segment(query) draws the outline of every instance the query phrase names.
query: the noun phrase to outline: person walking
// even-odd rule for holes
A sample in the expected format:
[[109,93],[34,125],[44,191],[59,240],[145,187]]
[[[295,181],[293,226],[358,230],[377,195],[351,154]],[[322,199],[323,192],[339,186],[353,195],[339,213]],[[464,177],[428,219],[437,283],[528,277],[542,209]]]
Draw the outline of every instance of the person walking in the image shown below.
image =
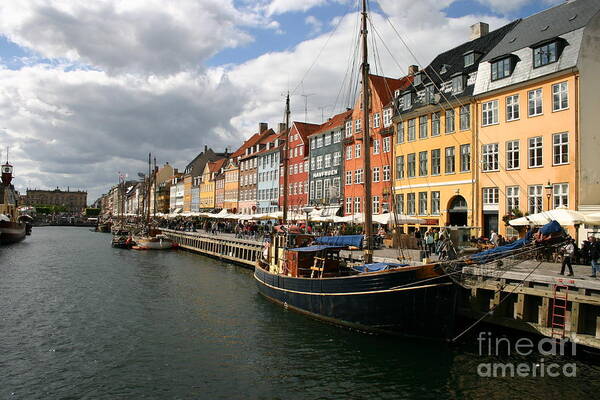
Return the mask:
[[569,270],[569,274],[566,276],[572,276],[574,275],[572,267],[572,258],[574,254],[575,249],[573,239],[570,239],[562,248],[563,257],[560,275],[564,275],[565,270],[565,266],[568,266]]
[[428,230],[425,235],[425,241],[426,247],[428,254],[429,258],[434,252],[435,248],[435,244],[434,235],[432,231]]
[[589,237],[590,243],[590,255],[592,270],[592,275],[589,277],[597,277],[597,273],[600,269],[600,244],[595,237]]
[[492,229],[490,237],[490,241],[494,247],[497,247],[498,245],[498,234],[493,230]]

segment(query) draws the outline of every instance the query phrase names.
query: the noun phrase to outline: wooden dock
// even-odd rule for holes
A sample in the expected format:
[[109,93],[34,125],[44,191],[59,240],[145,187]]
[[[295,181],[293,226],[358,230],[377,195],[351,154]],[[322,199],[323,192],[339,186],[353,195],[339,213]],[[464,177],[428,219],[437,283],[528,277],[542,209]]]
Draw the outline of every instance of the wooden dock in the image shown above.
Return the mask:
[[484,321],[493,324],[513,329],[539,334],[548,337],[564,338],[585,346],[600,349],[600,280],[590,278],[591,266],[574,266],[575,277],[559,276],[560,265],[552,263],[540,263],[530,260],[510,268],[510,271],[499,271],[470,267],[465,267],[462,272],[470,277],[467,288],[462,291],[459,303],[459,314],[474,320],[485,316]]
[[235,238],[230,235],[212,235],[204,233],[194,232],[187,232],[168,229],[162,229],[162,232],[172,240],[177,243],[180,248],[193,252],[235,263],[253,269],[260,253],[263,249],[262,243],[252,240]]

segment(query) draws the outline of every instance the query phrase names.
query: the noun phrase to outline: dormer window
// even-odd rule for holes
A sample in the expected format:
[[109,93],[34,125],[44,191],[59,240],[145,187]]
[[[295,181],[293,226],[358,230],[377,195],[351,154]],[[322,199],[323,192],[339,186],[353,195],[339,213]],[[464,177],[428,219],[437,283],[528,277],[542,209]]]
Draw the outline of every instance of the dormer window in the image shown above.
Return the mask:
[[413,85],[416,86],[421,84],[422,82],[422,76],[420,72],[416,74],[415,73],[414,78]]
[[430,104],[434,102],[434,85],[432,84],[428,84],[430,85],[425,86],[425,90],[424,97],[425,103]]
[[559,46],[557,41],[553,41],[533,48],[533,58],[534,68],[540,67],[546,65],[556,62],[558,60],[558,56]]
[[491,77],[492,81],[502,79],[511,75],[513,71],[514,61],[513,57],[506,57],[495,61],[491,62]]
[[445,74],[448,70],[450,66],[446,64],[442,64],[440,71],[440,75],[441,75]]
[[460,74],[455,76],[452,79],[452,92],[456,94],[457,93],[461,93],[464,89],[464,75]]
[[412,106],[412,92],[408,92],[403,95],[403,109],[406,110],[410,109]]
[[464,56],[464,67],[467,67],[473,65],[475,62],[475,53],[472,51],[467,53]]

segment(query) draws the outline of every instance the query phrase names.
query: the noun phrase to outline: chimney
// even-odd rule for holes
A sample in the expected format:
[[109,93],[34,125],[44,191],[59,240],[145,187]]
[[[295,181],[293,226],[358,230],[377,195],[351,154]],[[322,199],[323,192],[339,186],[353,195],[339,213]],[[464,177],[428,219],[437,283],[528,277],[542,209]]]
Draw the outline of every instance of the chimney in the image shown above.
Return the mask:
[[419,70],[419,67],[416,65],[410,65],[408,68],[408,75],[412,75],[416,74]]
[[206,153],[208,149],[207,145],[205,145],[204,148],[204,153]]
[[262,122],[260,123],[259,124],[259,133],[263,133],[264,131],[268,130],[268,123]]
[[470,40],[472,40],[480,38],[489,33],[489,24],[483,22],[479,22],[474,24],[470,27],[471,31]]
[[284,123],[279,123],[278,126],[278,132],[281,133],[281,132],[285,131],[286,124]]

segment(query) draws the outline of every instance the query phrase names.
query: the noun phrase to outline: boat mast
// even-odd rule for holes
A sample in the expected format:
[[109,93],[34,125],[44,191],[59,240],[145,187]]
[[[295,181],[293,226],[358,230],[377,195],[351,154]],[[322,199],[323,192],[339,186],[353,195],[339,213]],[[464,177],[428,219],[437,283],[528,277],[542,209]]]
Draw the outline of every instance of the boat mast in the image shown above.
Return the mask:
[[289,142],[289,127],[290,107],[290,103],[289,90],[286,97],[285,122],[285,139],[283,151],[283,222],[284,226],[287,222],[288,202],[288,164]]
[[364,215],[364,229],[366,240],[364,255],[364,263],[371,263],[373,258],[372,249],[372,219],[371,186],[372,182],[370,152],[369,111],[370,107],[369,100],[369,71],[367,41],[367,17],[366,0],[362,0],[362,27],[361,31],[362,41],[362,64],[361,68],[362,74],[363,113],[362,117],[364,127],[363,131],[364,157],[364,190],[365,194]]

